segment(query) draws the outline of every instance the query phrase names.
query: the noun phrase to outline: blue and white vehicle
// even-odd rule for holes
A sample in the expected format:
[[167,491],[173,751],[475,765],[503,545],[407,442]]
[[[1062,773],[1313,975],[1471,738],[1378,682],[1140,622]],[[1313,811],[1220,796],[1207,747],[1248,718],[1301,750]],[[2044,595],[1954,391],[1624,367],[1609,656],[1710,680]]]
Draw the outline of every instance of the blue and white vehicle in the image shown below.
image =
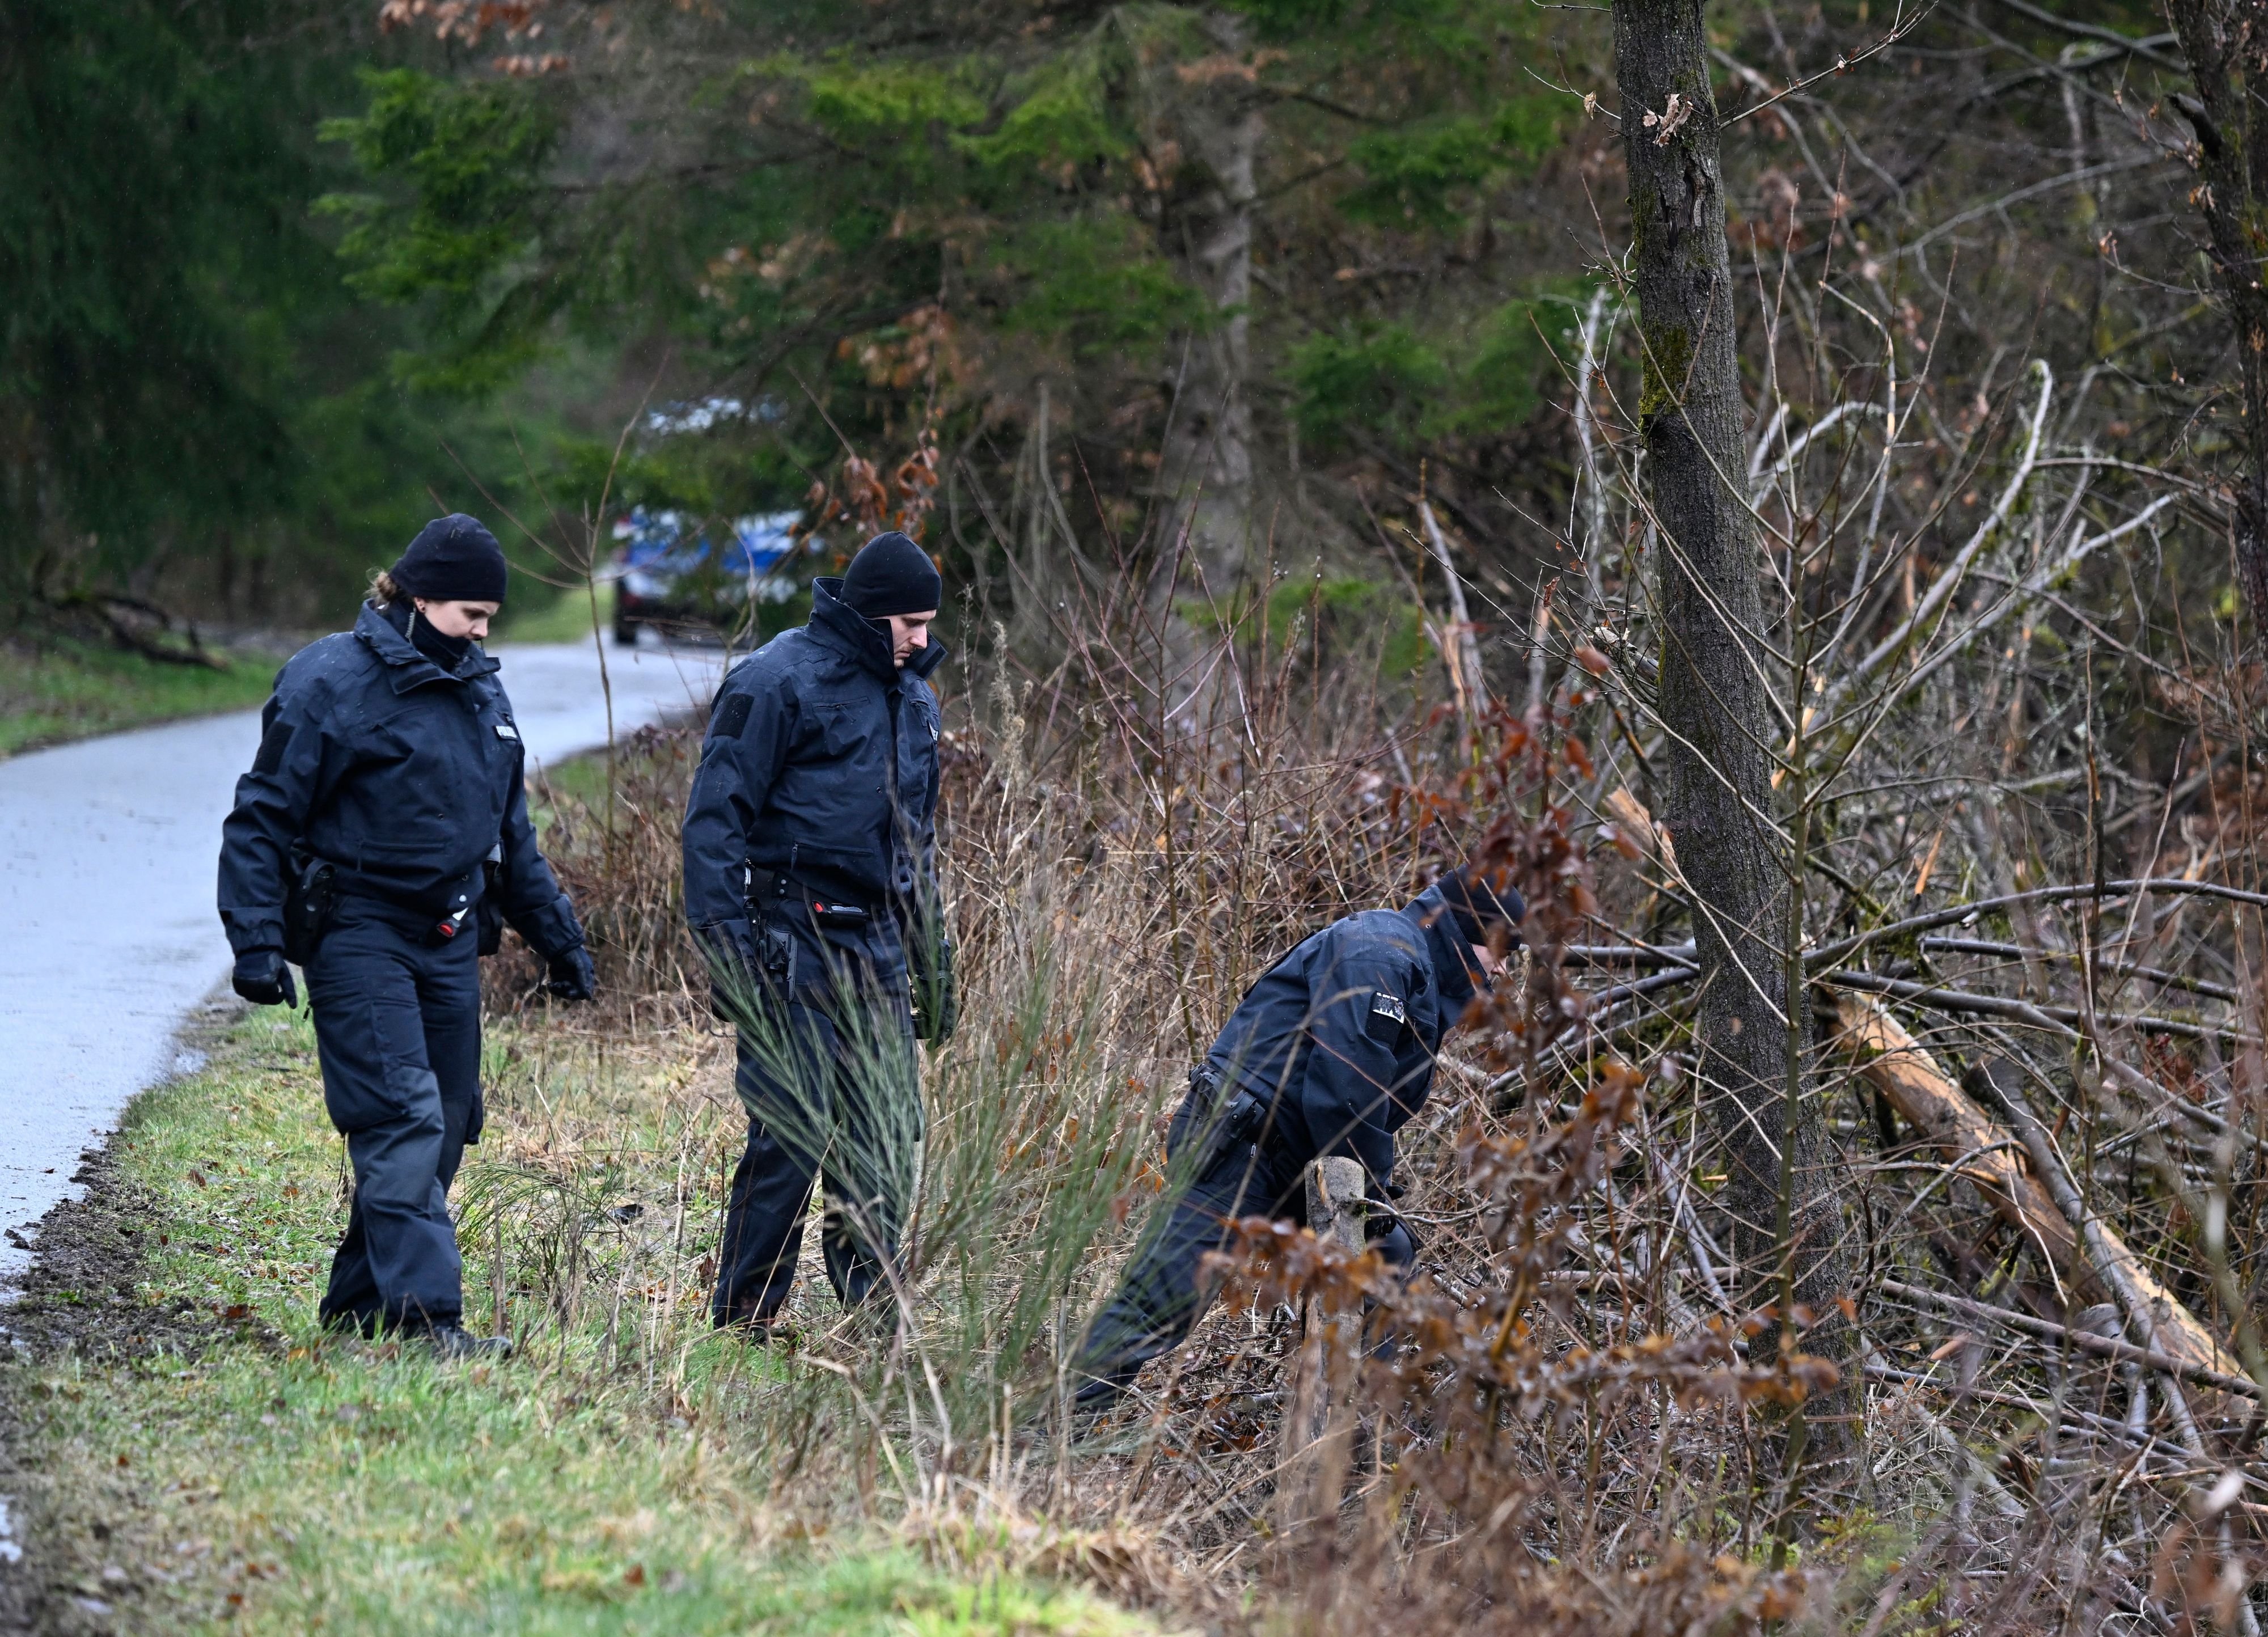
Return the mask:
[[[616,520],[612,531],[618,544],[612,577],[616,584],[613,632],[618,644],[635,645],[640,627],[650,625],[666,634],[738,630],[754,623],[757,605],[785,603],[802,588],[787,571],[799,544],[792,532],[802,513],[794,510],[735,519],[720,545],[686,512],[637,506]],[[816,552],[821,543],[814,538],[807,549]]]

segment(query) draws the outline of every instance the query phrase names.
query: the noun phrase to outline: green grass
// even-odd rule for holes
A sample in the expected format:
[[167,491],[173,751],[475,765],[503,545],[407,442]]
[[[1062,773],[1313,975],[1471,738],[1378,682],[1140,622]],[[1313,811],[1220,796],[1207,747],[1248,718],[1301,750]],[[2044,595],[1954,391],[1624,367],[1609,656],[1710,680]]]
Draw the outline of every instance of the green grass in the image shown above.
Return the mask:
[[[259,706],[265,701],[282,656],[235,656],[222,670],[157,663],[136,653],[71,638],[0,641],[0,756],[149,724]],[[520,643],[589,641],[592,632],[589,604],[583,592],[575,589],[515,620],[509,608],[496,627],[497,640]],[[599,590],[600,627],[611,630],[613,587],[602,585]]]
[[[552,643],[591,640],[593,631],[590,598],[579,586],[561,591],[549,602],[538,606],[532,602],[522,610],[508,601],[493,627],[495,641],[519,643]],[[598,616],[600,629],[610,637],[615,591],[611,582],[597,586]]]
[[224,670],[155,663],[137,654],[77,641],[57,640],[40,644],[0,643],[0,756],[142,725],[257,706],[267,698],[276,664],[274,660],[237,657]]
[[[674,1383],[622,1351],[623,1331],[565,1325],[512,1363],[439,1366],[419,1349],[322,1337],[313,1311],[342,1213],[338,1141],[325,1119],[307,1021],[262,1010],[234,1027],[202,1073],[147,1094],[134,1105],[114,1147],[126,1179],[156,1196],[141,1226],[149,1256],[116,1329],[133,1331],[135,1312],[186,1301],[217,1316],[209,1344],[137,1360],[54,1357],[11,1366],[34,1532],[91,1630],[402,1633],[1058,1633],[1111,1637],[1157,1629],[1088,1593],[1013,1571],[948,1573],[871,1521],[803,1511],[755,1471],[762,1430],[715,1415],[703,1382],[777,1372],[772,1359],[722,1338],[696,1341]],[[491,1114],[489,1142],[526,1157],[557,1138],[507,1095]],[[492,1077],[542,1047],[526,1036],[491,1045]],[[478,1257],[468,1257],[468,1305],[487,1320]],[[619,1140],[633,1153],[650,1133],[623,1129]]]

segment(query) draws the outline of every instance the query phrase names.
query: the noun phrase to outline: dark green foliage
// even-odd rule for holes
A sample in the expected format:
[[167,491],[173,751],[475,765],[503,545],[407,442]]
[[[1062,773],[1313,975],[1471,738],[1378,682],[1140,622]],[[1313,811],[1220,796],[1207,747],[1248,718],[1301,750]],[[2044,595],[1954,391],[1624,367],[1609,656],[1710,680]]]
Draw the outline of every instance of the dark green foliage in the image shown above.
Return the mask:
[[1156,343],[1175,329],[1203,329],[1214,320],[1199,292],[1182,281],[1130,221],[1106,218],[1097,220],[1037,223],[998,250],[990,269],[1019,289],[1002,315],[1005,325],[1066,342],[1074,356],[1083,357]]
[[[1256,403],[1292,408],[1317,454],[1502,436],[1533,404],[1532,339],[1487,316],[1506,292],[1500,268],[1435,284],[1422,313],[1321,278],[1256,282],[1248,309],[1209,294],[1193,210],[1210,189],[1190,130],[1223,85],[1248,85],[1263,125],[1253,242],[1291,273],[1305,254],[1436,258],[1477,223],[1494,232],[1506,189],[1557,140],[1552,100],[1518,66],[1535,19],[1510,0],[1249,0],[1226,11],[1191,6],[953,12],[912,0],[852,9],[792,3],[703,12],[665,49],[657,17],[626,23],[648,69],[519,79],[496,74],[489,53],[375,32],[375,7],[294,0],[122,0],[99,7],[25,0],[0,20],[0,490],[10,570],[70,583],[161,581],[194,606],[342,601],[438,505],[517,512],[548,536],[578,535],[637,396],[728,395],[760,409],[696,436],[634,438],[612,496],[718,518],[794,504],[852,447],[895,462],[924,419],[966,459],[1009,458],[999,429],[1044,380],[1110,516],[1140,520],[1169,391],[1193,343],[1247,315]],[[964,545],[981,549],[983,520],[964,509]],[[542,558],[499,519],[512,549]]]
[[1386,225],[1410,225],[1441,232],[1462,225],[1476,191],[1504,175],[1532,167],[1557,139],[1557,126],[1547,107],[1532,100],[1508,102],[1492,114],[1454,116],[1365,136],[1351,144],[1348,155],[1365,180],[1340,203],[1350,217]]
[[[509,494],[520,459],[495,415],[477,417],[407,395],[388,379],[388,358],[419,337],[350,290],[311,202],[353,179],[348,149],[317,142],[318,122],[363,97],[354,70],[377,41],[364,10],[305,0],[114,1],[25,0],[0,11],[0,572],[11,619],[34,597],[87,586],[130,586],[210,616],[341,622],[363,577],[390,559],[438,503],[486,510],[480,490]],[[445,225],[496,209],[499,189],[435,158],[416,177],[421,203]],[[401,109],[390,107],[385,137],[414,160]],[[427,245],[420,277],[441,269]],[[482,476],[469,481],[444,444]]]
[[1293,350],[1289,369],[1303,434],[1320,451],[1328,452],[1361,438],[1375,438],[1397,446],[1414,438],[1451,378],[1447,362],[1408,325],[1398,321],[1336,335],[1319,336]]
[[1538,303],[1518,299],[1484,314],[1473,325],[1457,355],[1458,393],[1433,420],[1438,431],[1477,438],[1507,431],[1525,423],[1539,407],[1538,380],[1546,358],[1546,347],[1538,328]]
[[1364,447],[1410,448],[1443,437],[1483,437],[1514,429],[1533,413],[1538,402],[1536,381],[1545,350],[1528,301],[1514,301],[1483,315],[1461,335],[1436,341],[1403,321],[1359,327],[1311,339],[1292,350],[1287,370],[1301,433],[1319,453]]
[[385,301],[401,301],[436,292],[454,306],[474,300],[503,261],[522,248],[535,232],[536,172],[555,144],[556,123],[518,81],[459,84],[404,69],[364,75],[370,101],[363,117],[327,120],[320,129],[323,139],[345,143],[366,174],[406,184],[406,202],[393,209],[383,197],[368,194],[329,194],[316,201],[316,209],[352,221],[338,248],[357,268],[349,284]]
[[[248,0],[203,8],[184,20],[171,6],[20,0],[0,20],[0,391],[11,575],[27,572],[26,536],[44,532],[59,499],[75,533],[119,536],[161,513],[187,521],[240,509],[284,477],[291,454],[276,409],[254,380],[265,336],[245,321],[251,311],[287,300],[303,261],[288,212],[300,188],[291,156],[272,150],[260,100],[283,77],[275,61],[244,58],[233,80],[211,72],[200,52],[214,34],[252,33],[270,7]],[[122,540],[105,560],[128,561]]]
[[[1535,14],[1509,0],[1255,0],[1226,11],[1189,5],[944,13],[914,0],[850,11],[787,4],[718,15],[672,69],[623,101],[607,76],[572,74],[541,90],[475,76],[372,75],[367,113],[338,125],[386,203],[347,200],[360,287],[439,313],[405,380],[468,387],[506,380],[514,363],[565,334],[672,333],[688,372],[766,395],[767,417],[716,430],[714,445],[779,474],[782,498],[834,471],[843,447],[895,462],[924,420],[967,460],[1008,460],[1000,428],[1044,380],[1106,512],[1129,521],[1158,517],[1143,488],[1189,348],[1241,315],[1256,402],[1291,408],[1307,448],[1323,457],[1502,437],[1532,410],[1540,349],[1497,268],[1435,284],[1422,311],[1372,308],[1366,286],[1256,279],[1249,301],[1232,307],[1212,291],[1204,216],[1220,181],[1205,171],[1200,128],[1244,103],[1258,117],[1254,243],[1278,241],[1286,273],[1332,235],[1360,258],[1439,258],[1559,140],[1557,100],[1523,70]],[[564,129],[585,119],[612,129],[668,131],[649,159],[586,175]],[[724,488],[674,484],[673,505],[725,506]],[[978,550],[987,520],[965,512],[961,544]],[[446,163],[419,168],[445,129]]]

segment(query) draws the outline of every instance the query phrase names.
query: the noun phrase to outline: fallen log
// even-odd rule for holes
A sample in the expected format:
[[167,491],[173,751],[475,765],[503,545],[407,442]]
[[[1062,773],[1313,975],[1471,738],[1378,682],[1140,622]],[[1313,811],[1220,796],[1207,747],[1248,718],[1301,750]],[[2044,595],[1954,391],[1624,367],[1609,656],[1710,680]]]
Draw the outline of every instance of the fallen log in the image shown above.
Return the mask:
[[[1878,1001],[1846,992],[1835,997],[1834,1042],[1857,1062],[1861,1076],[1933,1144],[1954,1155],[1954,1167],[2040,1254],[2058,1284],[2068,1276],[2088,1296],[2139,1307],[2147,1319],[2150,1349],[2176,1363],[2219,1375],[2241,1376],[2243,1368],[2099,1217],[2087,1219],[2087,1248],[2067,1213],[2034,1173],[2019,1135],[1991,1117]],[[2229,1412],[2226,1402],[2214,1405],[2215,1414]]]

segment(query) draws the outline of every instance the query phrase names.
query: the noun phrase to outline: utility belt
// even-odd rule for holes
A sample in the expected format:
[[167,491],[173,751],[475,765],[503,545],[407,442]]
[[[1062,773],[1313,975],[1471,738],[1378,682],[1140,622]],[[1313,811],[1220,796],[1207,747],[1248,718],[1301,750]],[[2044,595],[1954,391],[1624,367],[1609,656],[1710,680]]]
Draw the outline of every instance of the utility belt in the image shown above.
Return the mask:
[[1266,1124],[1268,1106],[1256,1094],[1241,1085],[1225,1096],[1220,1076],[1208,1065],[1200,1065],[1189,1071],[1189,1089],[1170,1123],[1165,1141],[1168,1161],[1178,1160],[1185,1147],[1198,1144],[1189,1175],[1193,1180],[1204,1177],[1224,1155],[1257,1142]]
[[879,925],[887,917],[884,907],[844,899],[783,871],[749,865],[746,901],[752,920],[761,923],[765,918],[792,904],[803,905],[814,925],[830,930],[858,933]]
[[501,902],[494,890],[501,863],[500,842],[475,870],[432,893],[409,896],[370,881],[357,871],[295,847],[290,859],[290,880],[284,903],[284,953],[287,960],[302,966],[316,953],[341,901],[350,898],[381,906],[433,947],[446,946],[469,931],[475,937],[480,956],[493,955],[499,948],[504,921]]

